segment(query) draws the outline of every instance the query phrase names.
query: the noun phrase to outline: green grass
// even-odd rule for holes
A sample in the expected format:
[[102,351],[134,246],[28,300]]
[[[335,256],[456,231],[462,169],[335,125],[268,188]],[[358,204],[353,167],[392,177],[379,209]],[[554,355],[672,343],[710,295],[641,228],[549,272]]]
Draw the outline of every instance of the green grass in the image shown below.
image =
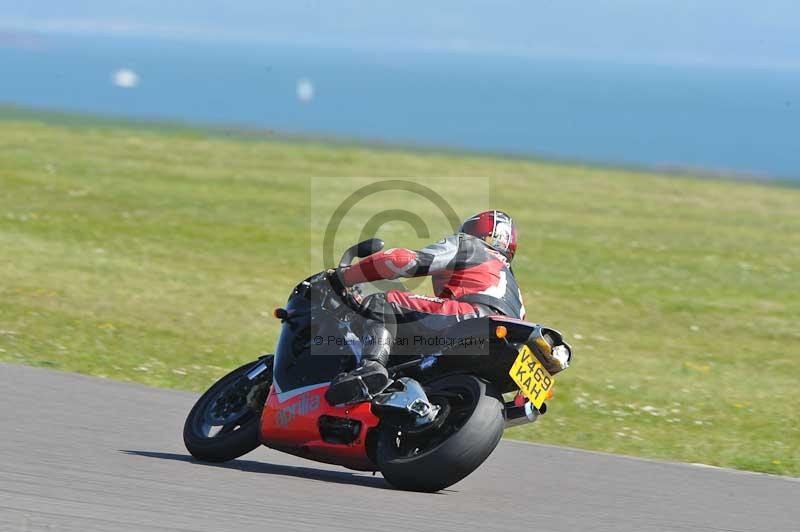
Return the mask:
[[[448,199],[461,216],[493,204],[512,213],[520,224],[522,245],[515,263],[530,319],[560,328],[576,348],[575,365],[560,378],[550,411],[539,423],[512,431],[512,437],[614,452],[794,475],[800,474],[800,210],[800,189],[501,159],[253,139],[227,139],[197,131],[97,123],[48,124],[21,115],[0,124],[0,360],[49,367],[160,386],[200,390],[231,367],[273,347],[278,326],[269,315],[299,279],[320,269],[320,239],[329,212],[354,189],[380,178],[415,178],[437,190],[451,189]],[[399,204],[433,223],[431,234],[418,236],[401,222],[387,223],[379,233],[393,246],[417,246],[447,231],[436,206],[407,196],[381,194],[350,212],[336,240],[336,252],[355,239],[370,213]],[[461,175],[484,178],[463,183]]]

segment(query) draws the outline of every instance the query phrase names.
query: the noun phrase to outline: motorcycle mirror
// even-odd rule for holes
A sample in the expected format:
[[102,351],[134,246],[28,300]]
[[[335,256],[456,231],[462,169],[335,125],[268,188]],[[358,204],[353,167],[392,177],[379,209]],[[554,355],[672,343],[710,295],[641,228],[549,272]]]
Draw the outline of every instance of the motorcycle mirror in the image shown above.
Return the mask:
[[360,242],[357,246],[357,255],[359,258],[363,258],[378,252],[378,251],[382,250],[385,244],[383,240],[378,238],[373,238]]
[[344,267],[349,265],[355,257],[362,258],[366,257],[383,249],[385,244],[383,240],[378,238],[371,238],[354,245],[347,249],[340,260],[339,267]]

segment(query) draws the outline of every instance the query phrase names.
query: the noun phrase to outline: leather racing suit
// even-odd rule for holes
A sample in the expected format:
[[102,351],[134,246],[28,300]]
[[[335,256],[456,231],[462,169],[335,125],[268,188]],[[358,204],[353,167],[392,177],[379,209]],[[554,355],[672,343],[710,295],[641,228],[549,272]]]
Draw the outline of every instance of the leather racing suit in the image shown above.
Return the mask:
[[[413,334],[435,334],[462,320],[493,314],[503,314],[523,320],[525,311],[521,293],[509,263],[505,256],[491,247],[479,238],[463,233],[458,233],[417,251],[401,248],[390,249],[370,255],[342,272],[342,281],[348,286],[368,281],[426,276],[432,276],[434,297],[397,290],[368,295],[362,302],[362,311],[376,323],[371,324],[373,337],[395,337],[398,331],[405,336]],[[365,345],[363,358],[376,360],[385,366],[388,361],[389,350]],[[388,331],[381,331],[381,326]]]

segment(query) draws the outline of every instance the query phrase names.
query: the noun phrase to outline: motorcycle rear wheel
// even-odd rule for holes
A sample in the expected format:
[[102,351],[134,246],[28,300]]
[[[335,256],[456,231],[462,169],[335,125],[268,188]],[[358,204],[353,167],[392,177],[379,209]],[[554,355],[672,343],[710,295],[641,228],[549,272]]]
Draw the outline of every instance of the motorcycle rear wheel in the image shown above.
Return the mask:
[[260,446],[259,431],[261,410],[264,401],[258,401],[258,407],[255,411],[251,406],[254,398],[251,394],[258,385],[259,399],[266,398],[266,392],[272,382],[272,357],[263,360],[268,364],[267,370],[251,381],[245,376],[262,360],[248,363],[232,371],[213,384],[197,401],[186,419],[183,433],[185,446],[194,458],[202,461],[221,462],[232,460],[250,452]]
[[377,463],[385,479],[394,487],[410,491],[433,492],[447,488],[469,475],[483,463],[497,446],[504,430],[503,405],[499,395],[485,381],[470,375],[453,375],[436,380],[424,386],[431,402],[442,406],[441,412],[447,417],[442,421],[434,422],[435,428],[429,431],[404,431],[400,428],[385,426],[380,429],[376,455]]

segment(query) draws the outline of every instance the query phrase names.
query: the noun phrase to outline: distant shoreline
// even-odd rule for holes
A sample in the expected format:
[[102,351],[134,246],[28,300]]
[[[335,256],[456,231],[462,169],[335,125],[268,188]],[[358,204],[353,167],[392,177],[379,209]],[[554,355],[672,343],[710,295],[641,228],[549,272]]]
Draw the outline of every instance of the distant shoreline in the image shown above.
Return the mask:
[[421,145],[410,142],[394,142],[333,135],[288,132],[235,124],[228,125],[201,123],[152,117],[135,117],[122,115],[78,112],[74,111],[22,106],[0,101],[0,121],[25,120],[34,120],[53,125],[128,128],[191,134],[200,134],[214,138],[229,138],[238,140],[275,141],[328,145],[346,147],[358,147],[386,151],[394,151],[495,159],[495,158],[560,166],[580,166],[636,173],[643,172],[671,176],[762,184],[776,186],[800,187],[800,177],[775,176],[725,170],[672,166],[656,166],[629,164],[615,164],[586,160],[530,155],[484,150],[472,150],[454,147]]

